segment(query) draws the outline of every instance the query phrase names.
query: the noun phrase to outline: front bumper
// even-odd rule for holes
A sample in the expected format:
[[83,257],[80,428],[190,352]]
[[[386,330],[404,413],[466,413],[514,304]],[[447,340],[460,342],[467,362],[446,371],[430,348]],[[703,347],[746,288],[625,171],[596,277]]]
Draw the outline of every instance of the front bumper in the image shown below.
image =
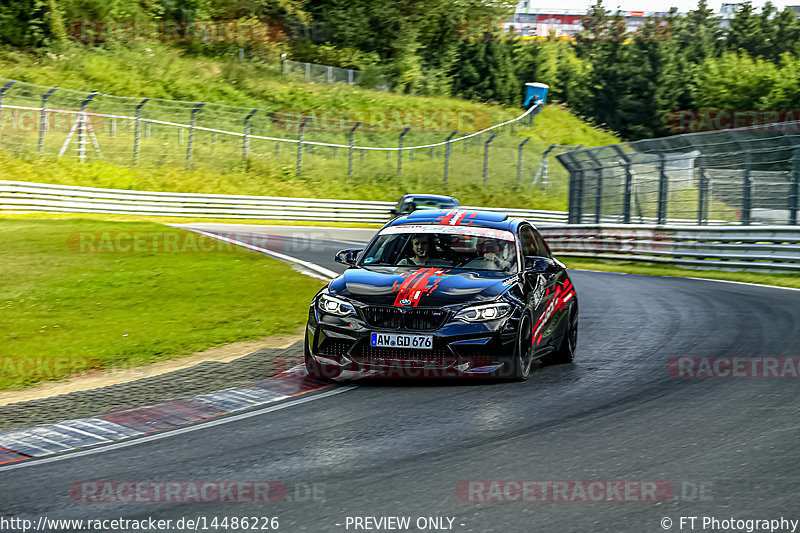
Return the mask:
[[[500,375],[511,368],[519,320],[519,312],[515,310],[510,316],[499,320],[471,323],[446,319],[441,327],[435,329],[381,328],[369,324],[358,315],[340,317],[320,312],[313,306],[309,314],[306,335],[306,353],[322,366],[328,366],[346,371],[364,372],[375,371],[390,377],[451,377]],[[433,336],[433,348],[428,350],[374,347],[369,344],[372,332],[416,334]]]

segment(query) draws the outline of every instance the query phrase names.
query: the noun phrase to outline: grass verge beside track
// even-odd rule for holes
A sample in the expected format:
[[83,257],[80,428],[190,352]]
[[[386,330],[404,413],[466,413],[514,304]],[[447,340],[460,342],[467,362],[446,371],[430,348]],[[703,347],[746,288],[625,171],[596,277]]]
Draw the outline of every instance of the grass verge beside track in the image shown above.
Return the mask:
[[748,272],[732,272],[716,270],[699,270],[669,266],[629,262],[582,258],[560,257],[559,259],[571,269],[592,270],[654,276],[684,277],[731,281],[794,288],[800,288],[800,276],[793,273],[779,274]]
[[[0,220],[0,280],[0,389],[17,389],[36,382],[64,377],[78,370],[136,366],[198,351],[209,347],[281,333],[294,333],[304,324],[308,301],[323,283],[297,273],[287,264],[216,241],[214,247],[193,233],[144,222],[107,222],[92,220]],[[166,251],[166,234],[173,235],[175,244]],[[137,253],[135,233],[144,234]]]

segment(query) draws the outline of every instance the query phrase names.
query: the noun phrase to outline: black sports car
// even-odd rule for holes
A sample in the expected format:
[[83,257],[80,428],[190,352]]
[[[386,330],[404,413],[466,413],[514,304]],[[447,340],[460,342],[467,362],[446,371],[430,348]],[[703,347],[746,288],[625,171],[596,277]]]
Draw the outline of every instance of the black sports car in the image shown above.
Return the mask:
[[305,366],[312,377],[336,378],[343,370],[373,371],[386,376],[409,377],[490,376],[524,380],[529,374],[534,360],[546,358],[556,363],[572,362],[577,341],[578,305],[576,294],[564,265],[555,259],[535,227],[524,220],[510,218],[504,214],[453,209],[417,211],[389,222],[375,235],[365,249],[340,250],[335,260],[351,266],[315,296],[310,306],[305,345]]

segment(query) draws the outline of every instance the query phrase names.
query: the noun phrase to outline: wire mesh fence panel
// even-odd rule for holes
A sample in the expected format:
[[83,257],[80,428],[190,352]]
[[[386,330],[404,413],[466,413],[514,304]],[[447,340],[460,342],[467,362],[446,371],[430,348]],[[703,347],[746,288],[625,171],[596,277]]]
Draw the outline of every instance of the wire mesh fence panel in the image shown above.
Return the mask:
[[[672,221],[704,224],[710,221],[739,224],[797,224],[798,196],[800,177],[800,122],[791,122],[761,126],[681,135],[581,150],[557,157],[570,175],[570,222],[576,222],[596,218],[598,214],[618,219],[623,222],[653,221],[662,224]],[[593,195],[598,199],[594,204],[588,197]]]
[[[19,155],[72,159],[85,162],[103,161],[122,166],[146,168],[168,167],[219,172],[263,172],[275,176],[302,176],[306,179],[328,180],[356,184],[379,178],[396,183],[397,178],[429,188],[442,184],[482,187],[489,185],[500,189],[518,186],[548,197],[567,196],[569,174],[560,165],[548,165],[555,155],[576,149],[549,144],[526,136],[532,134],[529,118],[542,110],[540,105],[505,123],[492,125],[488,116],[458,111],[371,111],[372,123],[350,112],[294,112],[152,98],[123,97],[40,86],[0,79],[0,90],[9,83],[0,100],[0,149]],[[308,68],[309,75],[337,79],[341,71]]]
[[289,60],[283,59],[282,64],[282,74],[285,79],[310,83],[327,84],[327,85],[340,83],[351,85],[368,85],[372,89],[390,93],[391,88],[386,80],[381,77],[369,80],[363,71]]

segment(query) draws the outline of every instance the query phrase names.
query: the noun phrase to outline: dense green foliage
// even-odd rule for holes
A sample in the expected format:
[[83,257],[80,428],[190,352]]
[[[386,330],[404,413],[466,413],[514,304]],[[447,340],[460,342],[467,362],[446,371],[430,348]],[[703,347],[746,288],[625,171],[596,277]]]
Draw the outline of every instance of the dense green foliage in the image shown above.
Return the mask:
[[536,80],[551,84],[554,98],[563,101],[580,114],[630,139],[656,137],[684,131],[672,129],[670,120],[679,110],[740,111],[775,111],[797,109],[800,101],[800,24],[794,11],[788,8],[779,13],[769,1],[759,12],[747,1],[739,5],[726,30],[705,3],[701,0],[696,9],[683,16],[672,13],[663,19],[647,22],[636,32],[627,32],[620,14],[607,11],[600,1],[593,5],[584,21],[584,30],[573,43],[554,42],[532,43],[525,46],[542,49]]
[[749,1],[740,4],[726,29],[704,0],[691,12],[648,21],[635,31],[629,31],[620,13],[608,10],[600,0],[589,6],[582,33],[573,40],[523,41],[503,32],[502,22],[513,12],[514,1],[446,0],[252,0],[7,0],[0,8],[0,46],[60,53],[72,39],[103,48],[119,45],[118,33],[99,30],[88,32],[80,25],[86,21],[178,21],[189,25],[206,20],[268,23],[271,33],[267,41],[180,39],[171,44],[190,54],[231,58],[242,47],[251,58],[274,64],[284,53],[291,59],[365,70],[369,79],[386,81],[398,92],[420,95],[450,96],[514,106],[521,104],[523,83],[533,81],[549,83],[553,100],[563,102],[576,112],[631,139],[670,135],[670,118],[677,110],[768,110],[797,109],[800,104],[800,23],[790,8],[780,11],[769,1],[759,10]]

